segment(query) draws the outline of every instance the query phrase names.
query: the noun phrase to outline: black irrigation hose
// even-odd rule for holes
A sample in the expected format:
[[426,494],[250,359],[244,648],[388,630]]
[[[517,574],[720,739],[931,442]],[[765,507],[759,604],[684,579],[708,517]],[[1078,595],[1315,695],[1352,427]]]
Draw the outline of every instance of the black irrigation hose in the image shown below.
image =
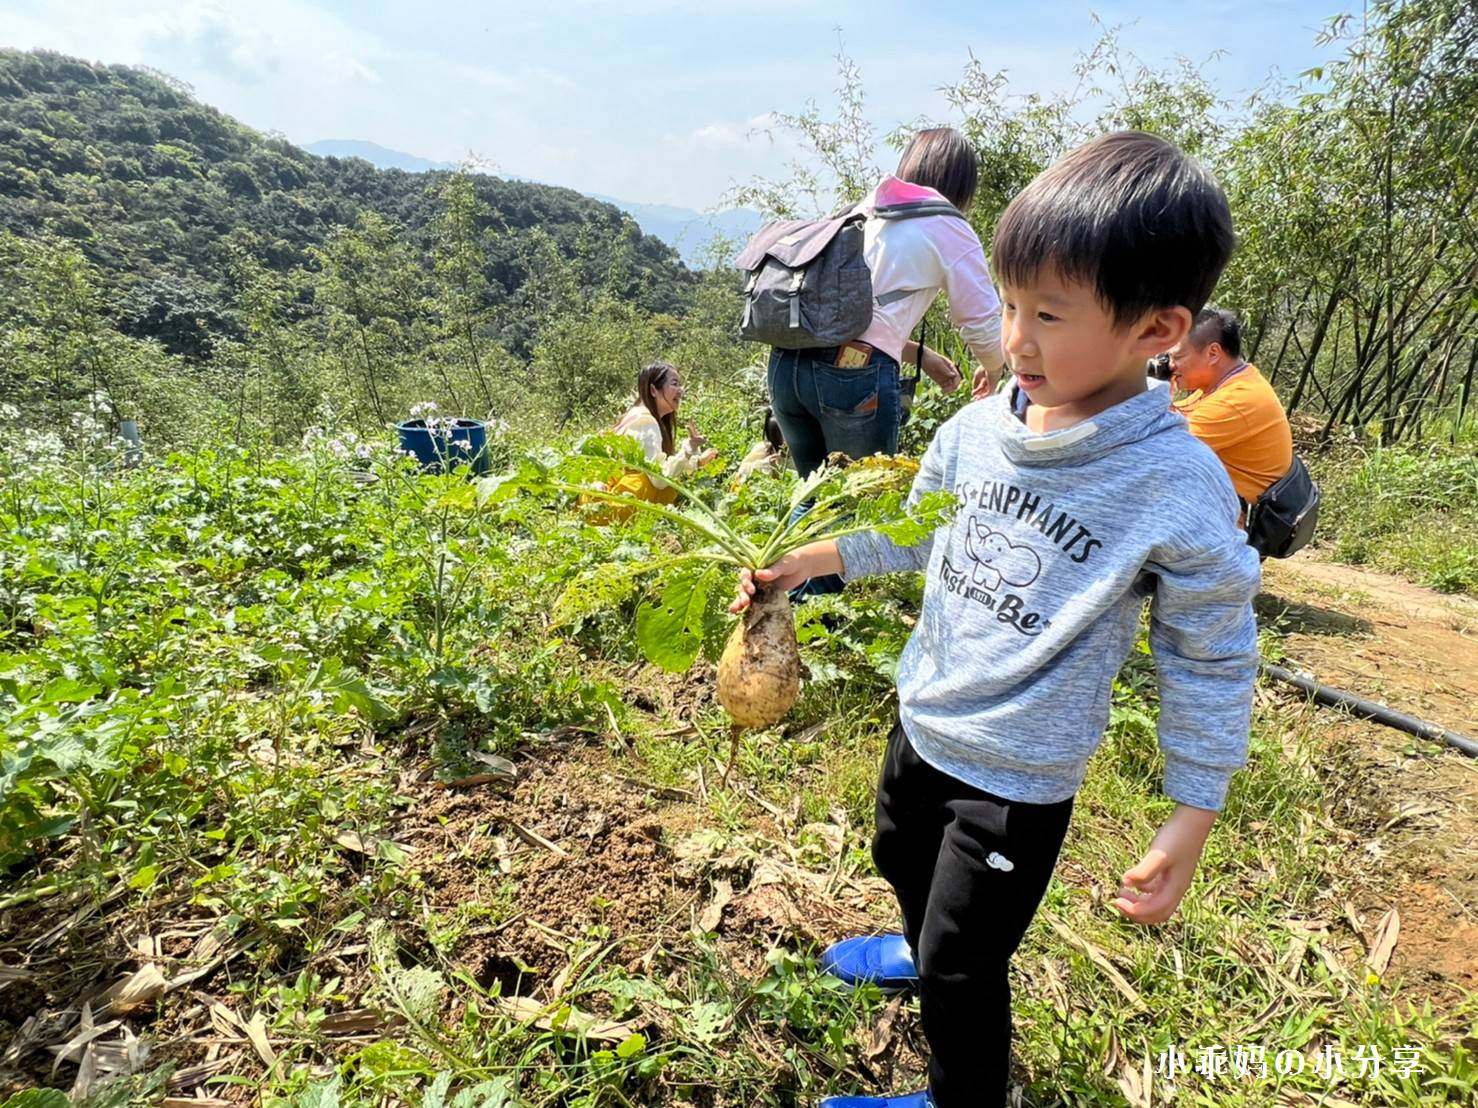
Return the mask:
[[1361,698],[1347,691],[1319,683],[1310,674],[1263,662],[1262,669],[1271,678],[1308,693],[1316,703],[1347,708],[1356,716],[1372,720],[1427,740],[1447,744],[1471,757],[1478,757],[1478,741],[1378,703]]

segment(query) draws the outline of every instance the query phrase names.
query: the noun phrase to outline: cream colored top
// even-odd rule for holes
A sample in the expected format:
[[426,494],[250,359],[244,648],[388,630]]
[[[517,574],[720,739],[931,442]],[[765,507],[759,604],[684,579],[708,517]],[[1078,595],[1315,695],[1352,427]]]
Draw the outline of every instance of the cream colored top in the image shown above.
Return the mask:
[[[614,429],[616,433],[624,434],[636,440],[642,446],[647,462],[659,466],[665,476],[679,479],[697,470],[697,457],[688,438],[683,437],[675,454],[669,455],[663,451],[661,427],[657,420],[644,405],[636,404],[625,413]],[[665,482],[653,477],[653,484],[660,488],[668,487]]]

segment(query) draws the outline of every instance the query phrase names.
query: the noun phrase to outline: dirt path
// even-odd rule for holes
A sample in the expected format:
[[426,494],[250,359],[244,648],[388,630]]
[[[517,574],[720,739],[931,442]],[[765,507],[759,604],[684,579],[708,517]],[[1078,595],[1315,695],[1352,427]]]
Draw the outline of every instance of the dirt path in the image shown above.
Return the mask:
[[[1434,755],[1424,743],[1389,728],[1319,710],[1321,723],[1328,731],[1326,775],[1337,819],[1359,835],[1360,849],[1351,865],[1364,868],[1361,902],[1350,905],[1369,943],[1388,907],[1399,912],[1400,929],[1392,971],[1417,993],[1437,998],[1478,988],[1478,761],[1449,750]],[[1261,625],[1279,631],[1288,666],[1311,671],[1319,680],[1382,702],[1471,737],[1478,737],[1478,600],[1439,594],[1381,574],[1301,556],[1285,562],[1268,562],[1258,608]]]
[[1478,736],[1478,600],[1439,594],[1398,579],[1351,567],[1299,557],[1282,563],[1270,562],[1265,567],[1264,596],[1258,606],[1262,622],[1285,630],[1284,649],[1291,664],[1311,671],[1322,681],[1389,704],[1462,733]]

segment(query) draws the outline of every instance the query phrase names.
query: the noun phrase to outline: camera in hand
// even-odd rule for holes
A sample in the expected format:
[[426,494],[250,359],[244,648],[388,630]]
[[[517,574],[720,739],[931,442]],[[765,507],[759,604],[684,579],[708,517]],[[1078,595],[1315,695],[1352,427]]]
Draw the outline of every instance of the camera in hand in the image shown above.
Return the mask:
[[1148,360],[1146,366],[1146,372],[1148,376],[1156,380],[1169,381],[1172,377],[1170,356],[1168,351]]

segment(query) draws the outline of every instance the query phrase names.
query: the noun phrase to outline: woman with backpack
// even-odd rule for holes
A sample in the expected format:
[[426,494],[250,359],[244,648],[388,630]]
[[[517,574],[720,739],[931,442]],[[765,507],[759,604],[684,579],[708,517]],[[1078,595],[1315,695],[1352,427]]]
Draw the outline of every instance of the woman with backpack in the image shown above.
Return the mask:
[[[900,422],[900,363],[917,359],[916,346],[909,338],[940,290],[948,293],[951,316],[984,373],[977,375],[977,387],[994,381],[1003,362],[999,347],[1000,304],[979,238],[962,215],[933,214],[916,218],[889,218],[889,210],[927,201],[945,201],[962,214],[973,200],[978,178],[978,159],[963,135],[951,128],[932,128],[917,133],[902,156],[896,173],[886,177],[863,203],[864,256],[871,274],[874,307],[871,325],[854,341],[834,348],[772,350],[768,374],[771,402],[798,472],[805,477],[833,451],[855,457],[896,452]],[[959,384],[959,371],[946,359],[926,349],[921,368],[948,392]]]
[[[980,240],[963,214],[973,201],[978,179],[978,158],[962,134],[950,127],[917,132],[903,154],[895,174],[886,176],[862,204],[862,254],[871,277],[872,320],[855,340],[820,348],[784,349],[784,338],[774,344],[768,366],[768,388],[773,410],[799,475],[806,476],[835,451],[855,458],[896,452],[903,411],[899,364],[913,362],[948,393],[961,383],[955,364],[926,347],[921,354],[910,336],[940,291],[947,292],[951,317],[978,363],[972,389],[978,398],[993,390],[1004,362],[1000,349],[1000,305]],[[800,594],[839,591],[839,578],[811,580]],[[745,254],[761,253],[754,243]],[[778,238],[782,245],[800,236]]]

